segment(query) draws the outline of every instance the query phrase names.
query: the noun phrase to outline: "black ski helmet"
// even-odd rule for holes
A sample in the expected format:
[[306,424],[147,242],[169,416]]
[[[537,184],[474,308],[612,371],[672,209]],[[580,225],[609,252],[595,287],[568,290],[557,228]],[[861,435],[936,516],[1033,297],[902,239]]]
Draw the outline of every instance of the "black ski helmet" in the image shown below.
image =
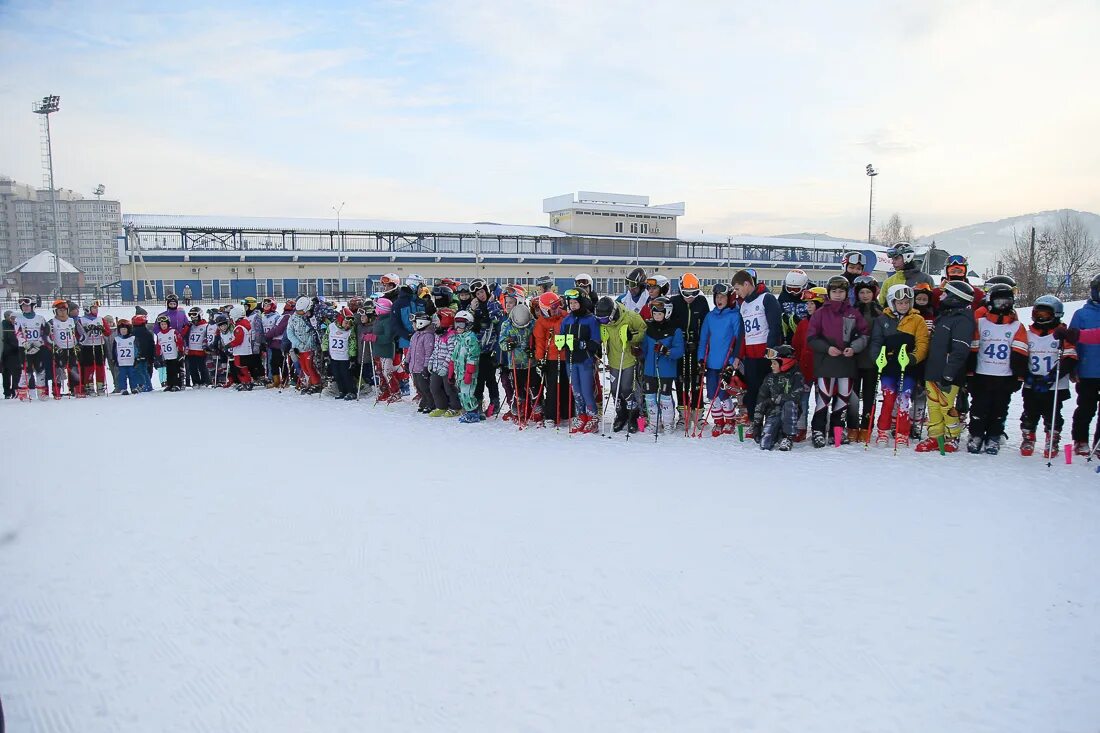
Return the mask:
[[607,296],[602,296],[598,301],[594,310],[594,314],[597,319],[605,319],[609,322],[614,319],[613,317],[616,311],[616,302],[611,298]]
[[973,301],[974,297],[974,288],[967,282],[960,280],[953,280],[945,284],[941,301],[941,305],[945,307],[961,307],[970,305]]
[[1100,274],[1096,274],[1092,279],[1090,285],[1090,299],[1095,302],[1100,302]]
[[1012,311],[1014,306],[1014,293],[1011,287],[1006,284],[998,283],[987,290],[985,294],[988,310],[992,313],[1000,315],[1004,315]]
[[850,284],[847,278],[841,275],[837,275],[830,278],[827,283],[826,290],[831,291],[836,289],[840,289],[848,292],[850,288]]
[[626,279],[626,284],[628,288],[639,288],[644,289],[647,275],[644,269],[640,267],[635,267],[629,274]]

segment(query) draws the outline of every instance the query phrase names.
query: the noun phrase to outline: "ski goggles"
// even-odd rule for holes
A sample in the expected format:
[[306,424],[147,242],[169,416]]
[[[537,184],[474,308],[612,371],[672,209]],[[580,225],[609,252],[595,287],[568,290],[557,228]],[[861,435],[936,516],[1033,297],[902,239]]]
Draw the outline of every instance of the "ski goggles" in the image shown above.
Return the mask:
[[956,254],[948,256],[946,262],[946,266],[957,266],[968,267],[968,259],[963,255]]
[[680,292],[682,296],[686,299],[693,299],[700,294],[700,289],[696,288],[690,288],[688,289],[681,289]]
[[712,296],[723,295],[729,296],[730,291],[730,286],[726,284],[722,283],[718,283],[713,286],[712,291]]
[[644,284],[648,288],[655,288],[660,287],[660,284],[656,278],[651,277],[646,279]]
[[862,252],[853,251],[844,255],[844,261],[846,265],[853,265],[866,266],[866,259]]
[[569,289],[561,296],[565,300],[575,300],[580,298],[581,294],[577,289]]
[[765,353],[765,359],[771,361],[792,358],[792,355],[788,354],[784,355],[779,353],[776,348],[768,348]]
[[646,283],[646,281],[642,280],[627,278],[625,281],[627,287],[632,288],[643,287]]
[[893,301],[907,299],[912,300],[914,297],[914,292],[912,288],[907,285],[903,285],[895,291],[892,287],[890,295]]

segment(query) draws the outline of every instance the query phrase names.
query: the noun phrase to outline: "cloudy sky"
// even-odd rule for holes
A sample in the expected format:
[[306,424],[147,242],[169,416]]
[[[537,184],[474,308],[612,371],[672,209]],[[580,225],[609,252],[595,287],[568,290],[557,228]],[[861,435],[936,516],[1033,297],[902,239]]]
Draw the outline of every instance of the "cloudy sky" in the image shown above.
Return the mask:
[[1100,2],[1072,2],[716,2],[639,3],[614,1],[261,3],[35,2],[0,0],[0,174],[40,183],[39,129],[30,103],[48,93],[62,96],[62,111],[53,117],[58,184],[88,193],[101,182],[129,213],[324,216],[345,200],[344,217],[545,223],[541,198],[581,189],[650,194],[655,202],[687,201],[682,231],[766,234],[809,231],[856,237],[866,236],[868,161],[876,165],[876,219],[898,210],[921,235],[964,224],[1061,207],[1100,211],[1100,96],[1097,92]]

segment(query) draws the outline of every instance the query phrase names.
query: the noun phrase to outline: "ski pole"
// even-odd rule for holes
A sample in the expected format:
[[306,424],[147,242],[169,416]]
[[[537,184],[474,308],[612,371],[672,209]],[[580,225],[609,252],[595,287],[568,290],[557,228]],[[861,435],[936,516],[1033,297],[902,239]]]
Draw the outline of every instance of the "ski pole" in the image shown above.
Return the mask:
[[1059,347],[1055,371],[1055,377],[1052,390],[1052,402],[1050,426],[1046,436],[1045,454],[1048,456],[1047,467],[1051,468],[1052,464],[1051,455],[1052,450],[1055,426],[1055,418],[1057,413],[1058,403],[1058,383],[1060,379],[1060,369],[1062,357],[1063,347]]
[[660,344],[654,345],[654,367],[657,390],[657,403],[656,405],[657,419],[654,426],[655,444],[658,439],[661,426],[661,408],[662,386],[658,359],[659,355],[658,348]]
[[1091,463],[1093,457],[1096,452],[1098,444],[1100,446],[1100,411],[1098,411],[1097,422],[1095,429],[1095,438],[1090,448],[1086,463]]
[[622,379],[622,373],[627,345],[627,325],[624,323],[620,330],[621,349],[620,360],[616,378],[616,383],[614,393],[612,396],[612,390],[608,389],[608,396],[601,414],[601,421],[600,426],[602,432],[603,429],[603,416],[607,409],[607,406],[613,395],[617,411],[620,406],[620,398]]
[[[709,341],[705,348],[702,364],[698,366],[699,372],[699,377],[696,398],[696,403],[692,412],[693,419],[692,424],[692,437],[701,438],[703,432],[698,420],[698,416],[702,408],[703,393],[705,389],[706,365],[709,354]],[[703,422],[705,424],[707,417],[705,414]],[[692,361],[698,365],[698,362]]]
[[[902,344],[899,351],[898,358],[898,362],[900,366],[900,375],[897,389],[899,400],[904,388],[905,373],[909,362],[906,345]],[[897,456],[898,440],[898,425],[901,412],[901,408],[900,404],[896,403],[897,409],[894,421],[894,456]]]
[[[880,349],[879,355],[876,359],[875,363],[878,368],[878,374],[876,384],[876,396],[877,398],[878,385],[881,381],[881,377],[883,370],[888,362],[886,354],[886,347],[884,344]],[[869,447],[871,430],[875,422],[875,414],[878,403],[877,399],[874,400],[870,414],[867,435],[865,439],[865,452]],[[904,345],[902,350],[899,354],[899,363],[902,354],[904,353]]]

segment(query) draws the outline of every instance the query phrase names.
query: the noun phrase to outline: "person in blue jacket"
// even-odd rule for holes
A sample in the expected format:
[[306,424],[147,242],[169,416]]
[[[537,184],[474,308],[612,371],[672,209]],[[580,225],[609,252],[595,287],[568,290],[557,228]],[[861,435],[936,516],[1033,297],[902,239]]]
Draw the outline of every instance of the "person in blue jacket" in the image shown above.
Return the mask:
[[587,295],[577,289],[569,289],[562,296],[569,314],[561,322],[559,329],[559,348],[565,352],[576,412],[570,427],[570,433],[593,433],[599,430],[599,407],[595,393],[595,361],[602,357],[601,337],[599,324],[592,313],[592,305]]
[[1076,339],[1076,351],[1078,359],[1076,392],[1077,403],[1072,422],[1072,436],[1076,455],[1088,455],[1091,449],[1090,432],[1100,396],[1100,273],[1092,278],[1090,289],[1090,298],[1072,317],[1069,330]]
[[684,335],[671,321],[672,303],[667,297],[661,296],[649,301],[651,319],[648,323],[645,337],[641,343],[644,361],[643,378],[645,399],[648,413],[655,432],[667,432],[675,425],[676,413],[672,398],[672,388],[677,372],[677,364],[684,354]]
[[[708,403],[712,403],[718,390],[721,372],[728,366],[734,366],[735,370],[740,366],[740,356],[743,337],[743,322],[739,310],[730,304],[730,286],[719,283],[713,286],[712,297],[715,304],[703,321],[696,357],[706,376],[706,395]],[[719,420],[725,420],[724,411],[720,414],[716,405],[712,410],[717,426]],[[728,418],[733,419],[732,413]]]

